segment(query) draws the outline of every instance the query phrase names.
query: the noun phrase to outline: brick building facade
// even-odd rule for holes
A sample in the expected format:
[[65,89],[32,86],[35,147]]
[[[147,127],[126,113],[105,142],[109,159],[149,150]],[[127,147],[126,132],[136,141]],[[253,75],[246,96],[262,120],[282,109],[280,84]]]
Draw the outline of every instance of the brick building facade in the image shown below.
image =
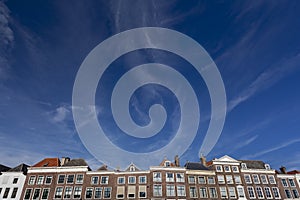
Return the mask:
[[183,166],[179,166],[179,160],[177,156],[174,162],[165,159],[157,166],[151,166],[146,170],[140,169],[132,163],[124,170],[111,170],[104,166],[100,167],[98,170],[92,171],[83,159],[74,159],[64,158],[60,160],[57,158],[47,158],[28,168],[27,174],[21,197],[20,199],[93,199],[110,199],[131,200],[135,199],[152,200],[181,200],[212,199],[238,199],[242,200],[251,199],[299,199],[299,183],[296,174],[290,174],[284,171],[279,172],[273,169],[267,164],[261,161],[249,160],[237,160],[228,156],[224,156],[207,162],[203,156],[200,162],[188,162]]

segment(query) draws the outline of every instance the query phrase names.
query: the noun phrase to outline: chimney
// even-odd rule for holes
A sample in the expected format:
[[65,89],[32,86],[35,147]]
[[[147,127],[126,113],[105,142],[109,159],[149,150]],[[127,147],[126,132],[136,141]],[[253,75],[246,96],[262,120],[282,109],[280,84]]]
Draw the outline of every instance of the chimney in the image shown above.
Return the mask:
[[281,166],[280,169],[281,173],[286,174],[287,174],[286,169],[284,166]]
[[206,158],[205,155],[204,157],[202,153],[200,159],[202,166],[203,164],[206,168],[207,164],[206,162]]
[[68,157],[62,157],[61,160],[61,166],[65,165],[66,164],[70,161],[70,158]]
[[180,165],[179,156],[177,154],[175,157],[175,165],[176,167],[180,167]]

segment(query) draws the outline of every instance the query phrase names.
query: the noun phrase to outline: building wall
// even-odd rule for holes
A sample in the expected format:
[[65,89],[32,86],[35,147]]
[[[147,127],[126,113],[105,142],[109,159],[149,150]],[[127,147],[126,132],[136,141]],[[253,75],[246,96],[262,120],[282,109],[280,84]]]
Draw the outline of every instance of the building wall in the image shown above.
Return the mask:
[[20,199],[26,177],[22,172],[2,172],[2,175],[0,175],[0,199],[6,199],[8,200],[15,199],[13,200]]

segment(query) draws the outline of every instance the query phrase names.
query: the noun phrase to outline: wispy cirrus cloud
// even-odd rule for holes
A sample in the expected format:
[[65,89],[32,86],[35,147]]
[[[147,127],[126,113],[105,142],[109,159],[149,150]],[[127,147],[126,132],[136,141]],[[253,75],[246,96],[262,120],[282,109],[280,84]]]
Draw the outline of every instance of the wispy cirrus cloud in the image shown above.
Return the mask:
[[14,34],[11,28],[9,23],[10,19],[10,12],[6,5],[5,5],[3,1],[0,1],[0,80],[2,79],[6,79],[8,75],[9,64],[9,60],[8,58],[10,54],[11,49],[13,48],[14,42]]
[[290,140],[278,145],[264,150],[254,154],[244,156],[245,159],[250,159],[265,155],[266,154],[272,153],[281,149],[289,147],[291,145],[298,143],[300,143],[300,138],[298,138]]
[[283,78],[287,76],[294,71],[299,69],[300,55],[300,53],[296,55],[282,61],[269,68],[262,73],[258,75],[258,77],[245,89],[238,95],[231,100],[230,100],[228,104],[227,111],[229,112],[242,103],[258,93],[269,88],[275,84]]

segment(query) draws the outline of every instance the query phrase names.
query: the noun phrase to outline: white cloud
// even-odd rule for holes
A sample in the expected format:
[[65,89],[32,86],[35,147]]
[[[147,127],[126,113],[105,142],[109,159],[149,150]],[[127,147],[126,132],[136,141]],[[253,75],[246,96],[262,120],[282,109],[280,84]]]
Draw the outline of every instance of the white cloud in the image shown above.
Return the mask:
[[65,106],[61,106],[57,108],[55,112],[55,114],[53,118],[54,121],[57,122],[61,122],[65,120],[69,114],[70,112]]
[[264,150],[259,152],[259,153],[248,155],[244,157],[248,159],[250,158],[253,158],[258,157],[263,155],[268,154],[273,152],[287,147],[296,143],[299,143],[300,142],[300,138],[296,139],[294,139],[286,142],[274,147],[267,149]]
[[9,15],[9,10],[6,6],[1,0],[0,3],[0,80],[3,79],[7,78],[8,74],[7,70],[9,69],[9,62],[7,58],[13,46],[14,42],[14,34],[12,30],[9,25],[10,16]]
[[298,69],[299,64],[300,60],[300,53],[297,55],[284,60],[279,63],[274,64],[274,66],[269,67],[267,70],[262,73],[245,89],[237,96],[231,100],[229,102],[227,111],[229,112],[235,108],[237,106],[250,98],[259,92],[269,88],[279,81],[280,80],[288,75],[292,72]]

